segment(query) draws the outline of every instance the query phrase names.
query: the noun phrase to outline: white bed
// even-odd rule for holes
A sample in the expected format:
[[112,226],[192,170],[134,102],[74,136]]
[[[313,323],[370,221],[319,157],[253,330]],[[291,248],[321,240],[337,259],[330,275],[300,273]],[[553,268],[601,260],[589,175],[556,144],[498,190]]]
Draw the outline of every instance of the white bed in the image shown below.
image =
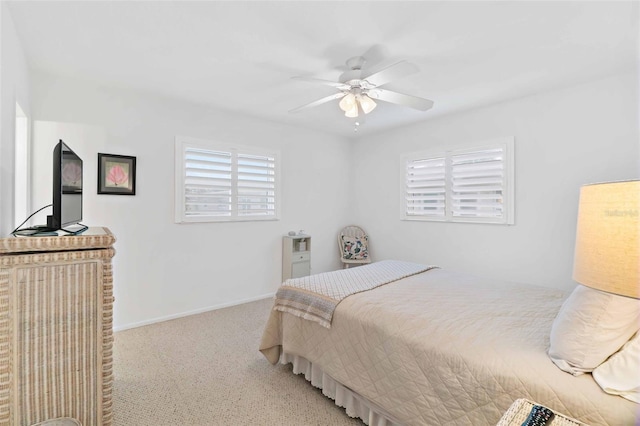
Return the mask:
[[338,304],[329,328],[288,313],[272,310],[259,349],[271,363],[294,363],[294,373],[304,373],[310,381],[347,410],[347,414],[363,418],[366,424],[385,425],[494,425],[517,398],[526,398],[590,425],[624,426],[636,424],[638,405],[623,398],[604,393],[589,374],[573,376],[556,368],[547,355],[551,325],[568,293],[550,288],[492,281],[441,269],[434,269],[346,297]]

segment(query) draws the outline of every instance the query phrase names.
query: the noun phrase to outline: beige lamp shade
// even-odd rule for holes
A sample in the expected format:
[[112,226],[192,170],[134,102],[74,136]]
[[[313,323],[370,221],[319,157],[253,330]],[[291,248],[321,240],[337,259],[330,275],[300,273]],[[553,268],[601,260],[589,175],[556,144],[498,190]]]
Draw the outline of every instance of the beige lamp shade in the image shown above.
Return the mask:
[[639,238],[640,230],[639,216],[640,206],[640,181],[626,181],[587,185],[581,187],[577,227],[573,279],[586,286],[608,292],[640,299],[640,242]]

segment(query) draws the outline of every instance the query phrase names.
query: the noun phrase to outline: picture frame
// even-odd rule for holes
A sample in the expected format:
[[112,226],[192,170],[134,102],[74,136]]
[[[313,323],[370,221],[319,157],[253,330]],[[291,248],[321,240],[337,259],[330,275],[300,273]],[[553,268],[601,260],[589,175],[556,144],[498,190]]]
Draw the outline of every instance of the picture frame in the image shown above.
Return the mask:
[[136,187],[136,157],[112,154],[98,153],[98,173],[97,194],[124,195],[135,195]]

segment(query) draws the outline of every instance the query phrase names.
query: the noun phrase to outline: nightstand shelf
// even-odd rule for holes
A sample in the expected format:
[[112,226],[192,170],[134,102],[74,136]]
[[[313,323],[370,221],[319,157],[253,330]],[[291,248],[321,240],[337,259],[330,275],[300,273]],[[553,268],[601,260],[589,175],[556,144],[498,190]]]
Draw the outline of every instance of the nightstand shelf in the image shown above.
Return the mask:
[[283,236],[282,261],[282,280],[283,282],[290,278],[297,278],[310,275],[311,270],[310,263],[311,239],[310,235],[303,235],[299,234],[294,236]]

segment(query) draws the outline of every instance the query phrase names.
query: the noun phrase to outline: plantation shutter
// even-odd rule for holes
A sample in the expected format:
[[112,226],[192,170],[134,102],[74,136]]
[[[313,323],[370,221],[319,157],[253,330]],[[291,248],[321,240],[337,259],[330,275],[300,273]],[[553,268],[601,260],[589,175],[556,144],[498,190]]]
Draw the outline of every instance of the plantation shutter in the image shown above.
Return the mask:
[[506,224],[514,224],[514,138],[505,137],[462,149],[424,152],[419,152],[403,156],[403,189],[401,219],[412,220]]
[[417,159],[407,161],[406,166],[405,204],[406,208],[405,213],[408,216],[420,216],[445,217],[445,157],[439,158]]
[[275,196],[275,157],[241,154],[237,154],[237,197],[238,215],[245,216],[261,215],[262,216],[275,216],[276,207]]
[[504,148],[494,148],[459,154],[451,155],[451,209],[453,217],[462,217],[496,219],[502,218],[504,214],[503,194],[505,185],[504,160]]
[[176,137],[176,175],[175,210],[177,223],[190,222],[240,221],[253,220],[278,220],[279,212],[278,190],[279,174],[278,153],[249,147],[221,145],[186,137]]
[[184,153],[184,198],[184,212],[186,217],[203,216],[231,216],[232,208],[232,154],[228,152],[219,152],[187,147]]

